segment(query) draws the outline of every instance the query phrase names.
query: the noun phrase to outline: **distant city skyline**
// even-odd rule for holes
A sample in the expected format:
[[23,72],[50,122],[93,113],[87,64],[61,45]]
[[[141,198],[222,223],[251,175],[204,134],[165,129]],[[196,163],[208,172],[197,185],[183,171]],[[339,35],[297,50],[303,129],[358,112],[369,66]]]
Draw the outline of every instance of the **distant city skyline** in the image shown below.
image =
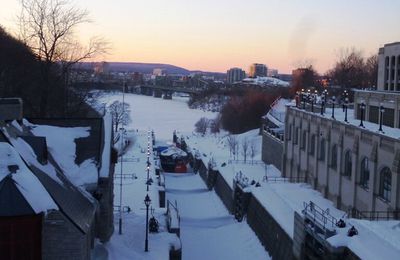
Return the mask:
[[[84,43],[92,35],[101,35],[113,45],[109,55],[97,58],[97,60],[131,62],[166,63],[194,70],[224,72],[233,67],[239,67],[248,72],[251,63],[260,63],[279,70],[280,73],[289,73],[305,61],[311,61],[318,72],[323,73],[334,65],[338,50],[342,48],[354,47],[363,50],[365,56],[377,54],[379,47],[386,43],[400,41],[400,30],[398,30],[400,1],[382,0],[354,0],[350,1],[340,0],[319,1],[307,0],[300,1],[292,0],[250,0],[245,2],[237,0],[199,1],[169,0],[134,1],[118,0],[111,1],[103,0],[92,0],[73,1],[77,7],[87,9],[93,22],[81,27],[77,34]],[[19,0],[6,0],[2,5],[0,12],[0,23],[8,32],[15,33],[16,17],[19,12]]]

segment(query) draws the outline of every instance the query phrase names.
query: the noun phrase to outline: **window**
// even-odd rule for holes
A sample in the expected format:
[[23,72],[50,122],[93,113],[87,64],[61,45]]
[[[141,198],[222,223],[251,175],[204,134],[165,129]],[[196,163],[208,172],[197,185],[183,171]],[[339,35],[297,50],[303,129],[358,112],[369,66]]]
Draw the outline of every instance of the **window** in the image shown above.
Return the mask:
[[392,178],[391,170],[387,167],[385,167],[381,170],[380,175],[380,179],[379,196],[384,199],[384,200],[389,202],[391,198],[391,176]]
[[303,131],[301,141],[301,147],[299,147],[303,150],[307,149],[306,148],[307,134],[307,132],[305,131]]
[[314,135],[312,135],[310,145],[309,153],[314,156],[315,152],[315,148],[316,136]]
[[332,146],[331,153],[331,165],[330,163],[331,168],[336,169],[337,169],[337,146],[336,144]]
[[320,141],[319,157],[319,160],[324,161],[325,161],[325,143],[326,143],[324,138],[323,137]]
[[348,177],[351,178],[352,172],[352,157],[351,150],[347,150],[345,154],[344,161],[344,170],[343,175]]
[[291,140],[292,130],[292,125],[289,125],[287,133],[287,134],[286,138],[287,136],[287,140]]
[[299,132],[299,128],[297,127],[295,128],[294,137],[294,142],[293,140],[294,144],[298,144]]
[[369,179],[370,175],[369,166],[369,159],[366,157],[364,157],[361,162],[360,173],[360,183],[358,184],[364,188],[368,188],[369,186]]

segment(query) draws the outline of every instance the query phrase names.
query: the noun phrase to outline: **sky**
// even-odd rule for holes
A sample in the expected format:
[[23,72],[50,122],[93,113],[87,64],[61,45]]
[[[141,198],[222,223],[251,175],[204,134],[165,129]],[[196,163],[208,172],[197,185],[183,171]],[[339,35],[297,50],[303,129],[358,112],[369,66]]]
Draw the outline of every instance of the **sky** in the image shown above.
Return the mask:
[[[102,36],[111,43],[110,53],[105,56],[97,57],[97,60],[132,62],[152,62],[172,64],[193,70],[224,72],[231,67],[240,67],[247,71],[251,63],[262,63],[283,73],[290,73],[292,69],[300,65],[311,62],[318,72],[323,73],[332,67],[341,49],[353,47],[362,50],[366,56],[374,54],[386,43],[400,41],[400,1],[395,0],[241,0],[115,0],[71,0],[76,6],[88,11],[92,22],[79,27],[76,34],[85,43],[92,36]],[[11,32],[15,32],[16,17],[20,9],[18,0],[0,0],[0,24]]]

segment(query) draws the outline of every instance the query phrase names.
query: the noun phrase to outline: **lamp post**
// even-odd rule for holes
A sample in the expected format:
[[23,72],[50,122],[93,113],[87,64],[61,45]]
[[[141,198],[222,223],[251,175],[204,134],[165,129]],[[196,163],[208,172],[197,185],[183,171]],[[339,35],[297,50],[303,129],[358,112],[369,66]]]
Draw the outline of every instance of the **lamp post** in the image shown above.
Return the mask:
[[310,96],[311,106],[311,112],[314,112],[314,95],[312,95]]
[[364,111],[366,107],[363,101],[360,105],[360,109],[361,115],[360,114],[361,118],[360,124],[359,126],[364,128],[363,122],[364,118]]
[[148,252],[148,214],[149,208],[151,201],[151,200],[147,193],[144,201],[146,208],[146,228],[145,245],[145,252]]
[[336,97],[334,96],[332,96],[332,117],[331,115],[332,119],[335,119],[334,111],[335,109],[335,105]]
[[381,103],[379,110],[380,114],[379,123],[379,131],[383,133],[382,125],[383,123],[383,114],[385,111],[385,110],[382,104]]
[[302,88],[301,93],[302,99],[301,97],[303,104],[303,110],[305,110],[305,99],[304,88],[303,90]]
[[348,97],[345,98],[344,108],[345,116],[345,120],[344,120],[347,124],[348,122],[347,116],[348,108]]
[[[120,147],[121,151],[121,158],[120,167],[121,165],[120,172],[120,194],[119,207],[120,205],[119,212],[119,235],[123,234],[122,233],[122,195],[123,169],[123,152],[124,146],[123,148],[124,142],[123,138],[124,136],[124,121],[122,121],[121,136],[121,143]],[[123,82],[122,103],[122,114],[124,114],[124,103],[125,83],[125,77]]]

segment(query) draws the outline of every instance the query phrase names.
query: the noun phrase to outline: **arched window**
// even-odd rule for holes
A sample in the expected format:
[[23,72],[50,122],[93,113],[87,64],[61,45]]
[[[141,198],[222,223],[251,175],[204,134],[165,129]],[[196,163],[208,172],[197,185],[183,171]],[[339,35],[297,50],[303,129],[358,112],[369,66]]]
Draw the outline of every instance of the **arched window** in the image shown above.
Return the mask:
[[319,156],[319,160],[324,161],[325,159],[325,143],[326,143],[324,138],[321,138],[320,143]]
[[304,150],[306,149],[307,133],[306,131],[303,131],[301,141],[301,149]]
[[337,146],[336,144],[332,146],[331,151],[331,165],[330,163],[331,168],[336,169],[337,169]]
[[313,157],[315,153],[315,149],[316,137],[317,136],[313,135],[312,134],[311,139],[309,151],[310,155],[313,155]]
[[392,178],[391,170],[387,167],[385,167],[381,170],[380,175],[380,179],[379,196],[384,199],[384,200],[389,202],[391,198],[391,176]]
[[369,186],[370,171],[369,168],[369,159],[366,157],[365,157],[361,160],[360,171],[360,186],[362,186],[364,188],[368,188]]
[[352,157],[351,150],[347,150],[344,157],[344,169],[343,174],[344,176],[348,176],[350,178],[352,174]]

